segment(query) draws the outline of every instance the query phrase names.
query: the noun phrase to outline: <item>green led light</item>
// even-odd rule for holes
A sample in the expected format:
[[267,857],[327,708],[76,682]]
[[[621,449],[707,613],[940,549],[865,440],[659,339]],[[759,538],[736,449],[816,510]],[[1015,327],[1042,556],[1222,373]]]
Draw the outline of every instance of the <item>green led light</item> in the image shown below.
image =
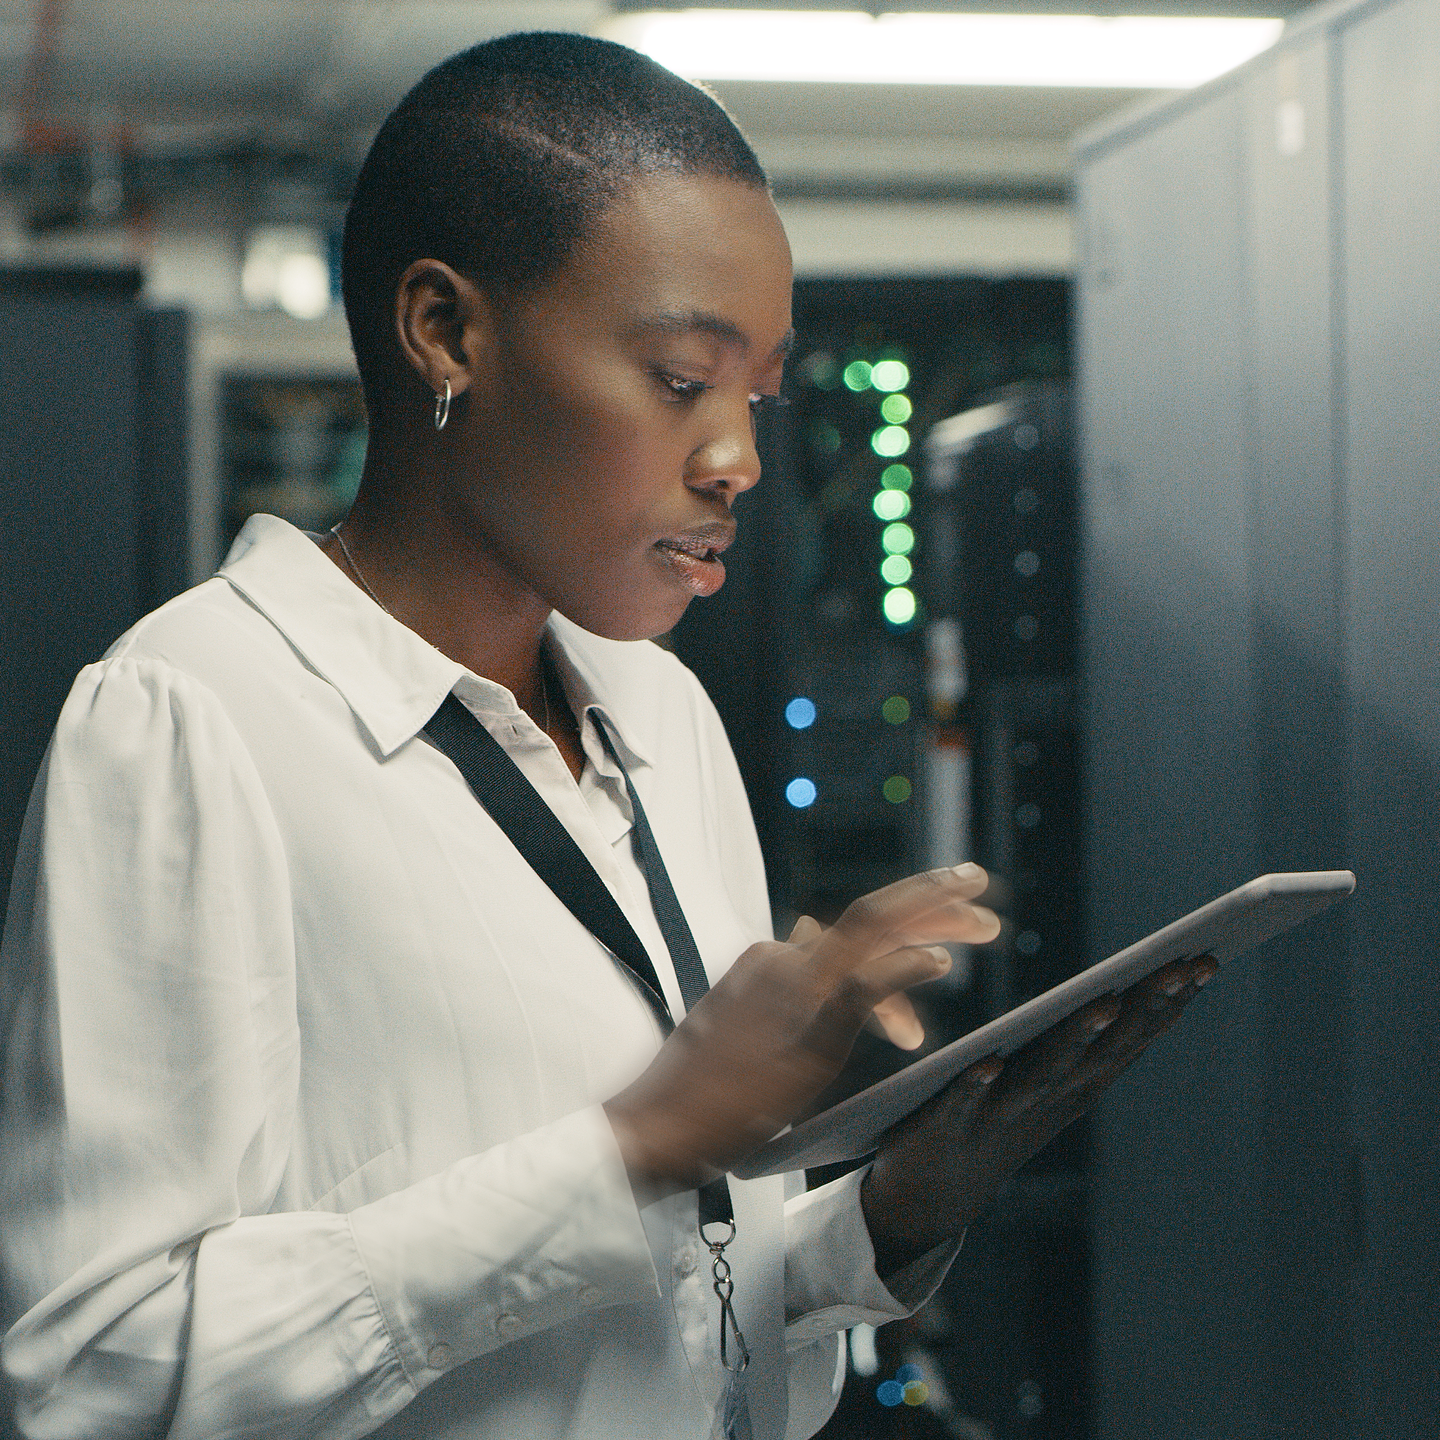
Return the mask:
[[887,591],[882,602],[882,610],[885,617],[891,624],[904,625],[914,619],[917,608],[917,601],[912,591],[904,587],[896,587]]
[[910,467],[901,463],[895,463],[885,467],[881,475],[881,484],[883,488],[905,492],[910,490],[913,480],[913,475]]
[[871,446],[876,454],[885,457],[894,457],[904,454],[910,447],[910,435],[902,426],[890,425],[877,430],[871,437]]
[[897,522],[886,526],[881,535],[881,545],[887,554],[903,556],[910,554],[915,544],[915,535],[913,530],[908,524]]
[[908,778],[898,775],[892,775],[883,783],[882,792],[886,800],[894,804],[904,803],[910,799],[913,792],[911,783]]
[[833,391],[841,381],[839,367],[833,356],[827,352],[821,351],[810,355],[801,367],[812,385],[823,391]]
[[904,585],[910,580],[913,568],[909,559],[902,555],[888,555],[880,566],[880,573],[885,582],[890,585]]
[[914,407],[904,394],[888,394],[880,406],[882,417],[893,425],[901,425],[910,419]]
[[895,392],[905,389],[910,380],[910,373],[906,364],[902,361],[894,359],[880,361],[874,366],[869,378],[870,383],[875,389],[885,392]]
[[902,519],[910,512],[911,503],[907,494],[897,490],[882,490],[873,497],[872,508],[877,518],[887,521]]
[[869,388],[871,384],[872,368],[868,362],[861,360],[856,360],[847,365],[843,372],[843,382],[852,391],[859,392]]
[[893,725],[905,724],[910,718],[911,707],[907,697],[900,695],[893,695],[886,699],[881,708],[882,717],[889,723]]

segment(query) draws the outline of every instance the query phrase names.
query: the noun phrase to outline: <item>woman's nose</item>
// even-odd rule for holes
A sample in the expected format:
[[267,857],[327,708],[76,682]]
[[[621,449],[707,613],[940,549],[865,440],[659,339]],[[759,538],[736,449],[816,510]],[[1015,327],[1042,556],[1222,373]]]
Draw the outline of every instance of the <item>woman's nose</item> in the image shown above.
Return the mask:
[[713,493],[731,503],[736,496],[753,487],[760,480],[761,464],[747,407],[745,430],[731,429],[704,442],[692,455],[686,469],[685,483],[691,488]]

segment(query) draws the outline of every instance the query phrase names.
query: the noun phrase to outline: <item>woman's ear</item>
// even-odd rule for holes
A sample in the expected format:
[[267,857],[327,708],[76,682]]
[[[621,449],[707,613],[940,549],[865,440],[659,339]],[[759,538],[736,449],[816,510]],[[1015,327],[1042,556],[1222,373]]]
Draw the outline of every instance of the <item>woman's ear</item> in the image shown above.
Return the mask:
[[438,395],[449,381],[451,397],[462,395],[473,382],[476,362],[493,348],[495,337],[494,310],[487,296],[474,284],[442,261],[423,259],[412,262],[400,277],[395,294],[395,319],[397,338],[403,357],[427,387]]

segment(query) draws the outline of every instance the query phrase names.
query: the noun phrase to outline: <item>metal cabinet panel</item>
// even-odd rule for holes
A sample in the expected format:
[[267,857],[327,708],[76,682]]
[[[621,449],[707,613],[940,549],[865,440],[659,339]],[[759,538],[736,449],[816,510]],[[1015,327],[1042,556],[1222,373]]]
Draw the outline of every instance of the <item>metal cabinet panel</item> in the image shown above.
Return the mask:
[[[1243,262],[1245,209],[1242,96],[1232,87],[1083,169],[1081,203],[1087,257],[1082,275],[1080,350],[1086,551],[1082,596],[1086,679],[1088,900],[1093,954],[1103,955],[1254,873],[1255,833],[1248,480],[1247,300]],[[1256,1434],[1266,1405],[1261,1380],[1248,1382],[1262,1318],[1236,1306],[1261,1258],[1262,1229],[1251,1203],[1263,1173],[1263,1111],[1249,1078],[1262,1066],[1262,1007],[1253,976],[1239,969],[1207,995],[1197,1015],[1116,1086],[1096,1125],[1094,1180],[1097,1433],[1108,1438]]]
[[[1246,393],[1242,374],[1244,293],[1240,266],[1241,182],[1238,98],[1228,95],[1125,151],[1096,163],[1082,178],[1087,257],[1082,277],[1081,331],[1083,490],[1087,544],[1085,616],[1091,726],[1106,763],[1090,780],[1099,846],[1118,836],[1142,865],[1128,885],[1135,897],[1096,898],[1094,943],[1104,948],[1228,878],[1249,861],[1250,761],[1242,745],[1249,702],[1246,519]],[[1202,868],[1176,877],[1170,859],[1179,846]],[[1178,836],[1171,827],[1190,793],[1198,800]]]
[[1353,914],[1353,1106],[1365,1195],[1364,1247],[1356,1278],[1357,1433],[1406,1439],[1433,1435],[1440,1408],[1440,1229],[1435,1220],[1440,1174],[1440,1046],[1440,561],[1440,181],[1440,4],[1411,0],[1370,15],[1341,36],[1344,191],[1340,258],[1344,277],[1348,571],[1346,659],[1350,685],[1349,803],[1353,852],[1361,883]]
[[0,545],[0,651],[5,658],[0,724],[0,875],[6,890],[28,794],[57,714],[79,666],[97,657],[137,616],[135,453],[135,380],[132,367],[114,361],[135,351],[135,310],[126,299],[4,295],[0,297],[0,392],[7,397],[0,426],[0,485],[5,499]]
[[[1333,335],[1330,43],[1323,31],[1269,56],[1246,76],[1248,321],[1253,427],[1250,533],[1258,870],[1325,869],[1344,864],[1343,677],[1341,671],[1341,472],[1335,452],[1338,357]],[[1346,1125],[1348,976],[1343,908],[1276,941],[1251,959],[1264,1006],[1265,1064],[1254,1080],[1263,1097],[1266,1169],[1264,1252],[1249,1300],[1265,1313],[1266,1346],[1255,1362],[1267,1379],[1270,1436],[1342,1435],[1351,1404],[1349,1284],[1354,1221],[1346,1204],[1353,1157]]]
[[[1440,627],[1440,343],[1440,0],[1359,0],[1315,13],[1246,71],[1086,144],[1079,190],[1088,251],[1079,313],[1088,440],[1086,491],[1091,903],[1098,951],[1115,944],[1128,909],[1160,896],[1172,912],[1187,881],[1248,854],[1251,870],[1354,865],[1361,885],[1347,909],[1268,947],[1214,992],[1235,991],[1195,1031],[1213,1038],[1224,1069],[1188,1042],[1164,1049],[1106,1111],[1097,1179],[1099,1434],[1419,1437],[1432,1433],[1440,1404],[1440,1229],[1432,1222],[1440,1165],[1434,1098],[1440,1091]],[[1220,426],[1193,450],[1221,472],[1203,521],[1172,457],[1207,423]],[[1213,850],[1191,816],[1205,755],[1214,762],[1213,810],[1235,824],[1234,843]],[[1198,1063],[1234,1133],[1215,1132],[1184,1065]],[[1247,1181],[1243,1214],[1212,1210],[1216,1187]],[[1192,720],[1176,701],[1187,682],[1205,714]],[[1203,355],[1228,375],[1228,392],[1196,362]],[[1238,311],[1195,298],[1239,293]],[[1205,162],[1239,150],[1235,172]],[[1231,747],[1215,740],[1217,722],[1234,725]],[[1199,1180],[1207,1145],[1217,1168]]]
[[138,616],[184,587],[188,521],[186,507],[187,320],[182,313],[137,308],[138,272],[39,270],[0,271],[0,385],[7,402],[0,416],[0,722],[0,908],[5,899],[28,794],[56,717],[78,669],[101,655]]

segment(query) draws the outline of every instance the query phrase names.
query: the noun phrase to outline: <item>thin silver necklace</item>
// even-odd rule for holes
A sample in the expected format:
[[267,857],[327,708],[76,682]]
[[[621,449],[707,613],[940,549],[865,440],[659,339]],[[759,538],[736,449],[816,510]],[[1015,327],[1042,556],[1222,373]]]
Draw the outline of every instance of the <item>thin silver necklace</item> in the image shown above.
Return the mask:
[[[359,567],[349,549],[342,532],[343,520],[330,528],[330,532],[337,540],[350,568],[370,598],[392,619],[397,619],[374,590]],[[540,666],[544,712],[544,731],[549,735],[551,728],[550,689],[547,669],[541,657]]]

